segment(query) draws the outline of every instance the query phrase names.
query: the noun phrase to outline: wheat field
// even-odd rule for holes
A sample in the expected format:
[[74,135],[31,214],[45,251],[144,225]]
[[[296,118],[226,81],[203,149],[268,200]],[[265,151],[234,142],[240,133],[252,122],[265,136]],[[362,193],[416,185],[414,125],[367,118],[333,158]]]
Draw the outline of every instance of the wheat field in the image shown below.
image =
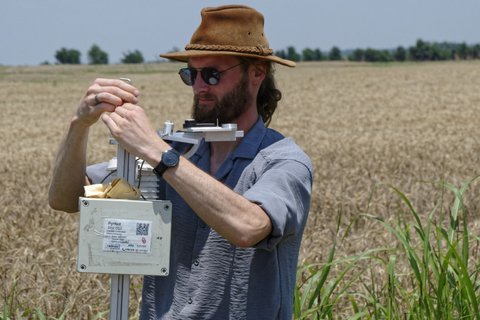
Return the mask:
[[[283,98],[270,126],[295,139],[310,156],[314,164],[315,176],[310,214],[301,250],[300,263],[323,262],[336,234],[341,233],[344,238],[337,250],[337,256],[347,256],[392,243],[392,236],[372,220],[365,218],[365,214],[377,216],[385,220],[408,219],[400,199],[392,191],[391,185],[405,193],[424,218],[433,211],[433,218],[441,220],[449,200],[440,187],[442,180],[457,185],[479,173],[478,156],[480,149],[480,61],[458,62],[437,63],[371,64],[341,62],[301,63],[294,69],[277,67],[277,80]],[[67,319],[93,319],[109,309],[109,275],[80,274],[75,271],[78,215],[54,211],[47,205],[47,191],[56,151],[77,104],[89,84],[97,77],[129,77],[141,91],[140,102],[159,129],[165,120],[173,120],[177,125],[190,116],[191,89],[183,85],[176,74],[180,64],[165,63],[140,65],[0,67],[0,149],[2,153],[0,188],[1,217],[0,224],[0,305],[2,313],[8,305],[14,311],[13,318],[34,317],[35,309],[56,319],[65,313]],[[91,129],[88,162],[93,163],[106,160],[115,155],[115,149],[108,144],[108,133],[103,124],[98,123]],[[468,191],[466,203],[470,216],[471,232],[480,230],[478,184],[474,183]],[[141,277],[133,277],[130,293],[130,314],[133,319],[137,315],[141,289]]]

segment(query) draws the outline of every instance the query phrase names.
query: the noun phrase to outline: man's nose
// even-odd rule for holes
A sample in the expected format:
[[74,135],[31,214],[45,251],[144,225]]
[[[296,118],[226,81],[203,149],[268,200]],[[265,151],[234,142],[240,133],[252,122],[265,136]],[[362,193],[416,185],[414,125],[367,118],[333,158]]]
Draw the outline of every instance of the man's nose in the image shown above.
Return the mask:
[[201,73],[200,71],[196,73],[193,83],[194,91],[196,90],[200,90],[199,91],[203,89],[204,90],[209,87],[209,84],[206,83],[201,75]]

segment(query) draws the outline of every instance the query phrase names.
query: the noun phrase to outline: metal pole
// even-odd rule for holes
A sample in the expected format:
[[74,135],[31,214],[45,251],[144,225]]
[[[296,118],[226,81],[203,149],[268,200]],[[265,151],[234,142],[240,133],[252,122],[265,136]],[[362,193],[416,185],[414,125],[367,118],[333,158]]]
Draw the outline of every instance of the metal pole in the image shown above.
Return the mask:
[[[111,274],[110,316],[109,320],[128,320],[129,293],[130,275],[115,274]],[[130,184],[134,185],[135,173],[135,166],[136,162],[134,156],[130,154],[118,144],[117,155],[117,176],[126,179]]]
[[[118,274],[111,274],[110,312],[110,320],[128,320],[129,295],[130,275]],[[117,147],[117,177],[123,178],[133,185],[135,178],[135,170],[136,160],[134,156],[130,154],[118,144]],[[131,84],[131,80],[127,78],[119,78],[121,80]]]
[[128,320],[129,295],[130,275],[111,274],[111,285],[110,308],[110,320]]

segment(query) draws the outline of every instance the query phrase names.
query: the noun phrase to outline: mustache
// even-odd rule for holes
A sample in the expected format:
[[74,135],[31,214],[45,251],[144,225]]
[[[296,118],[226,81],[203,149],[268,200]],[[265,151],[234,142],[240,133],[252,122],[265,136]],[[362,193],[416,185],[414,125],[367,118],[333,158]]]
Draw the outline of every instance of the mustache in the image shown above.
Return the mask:
[[212,94],[208,93],[199,93],[194,95],[194,101],[198,102],[200,99],[207,100],[216,100],[216,96]]

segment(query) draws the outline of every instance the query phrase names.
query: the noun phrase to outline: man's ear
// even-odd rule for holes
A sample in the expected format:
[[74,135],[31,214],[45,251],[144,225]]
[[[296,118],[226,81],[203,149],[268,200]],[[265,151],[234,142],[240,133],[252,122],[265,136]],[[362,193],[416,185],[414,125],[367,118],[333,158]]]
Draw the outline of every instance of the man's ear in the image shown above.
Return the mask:
[[256,85],[260,86],[266,76],[266,64],[261,62],[256,62],[258,63],[252,63],[251,66],[251,78],[252,80],[254,85]]

